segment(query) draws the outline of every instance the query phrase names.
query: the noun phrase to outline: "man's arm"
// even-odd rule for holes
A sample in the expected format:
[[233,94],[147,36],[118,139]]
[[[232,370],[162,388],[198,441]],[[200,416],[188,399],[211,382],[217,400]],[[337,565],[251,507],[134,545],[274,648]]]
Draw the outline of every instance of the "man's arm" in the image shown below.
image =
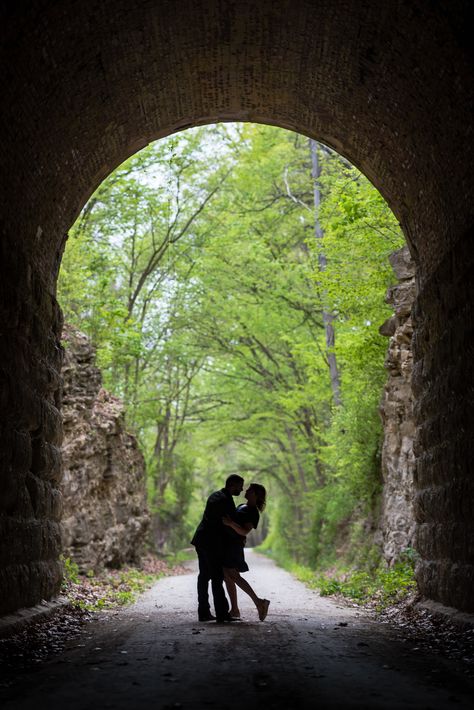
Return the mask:
[[231,528],[240,535],[244,537],[254,528],[253,524],[249,522],[246,522],[241,525],[232,520],[230,516],[226,515],[222,519],[223,524]]

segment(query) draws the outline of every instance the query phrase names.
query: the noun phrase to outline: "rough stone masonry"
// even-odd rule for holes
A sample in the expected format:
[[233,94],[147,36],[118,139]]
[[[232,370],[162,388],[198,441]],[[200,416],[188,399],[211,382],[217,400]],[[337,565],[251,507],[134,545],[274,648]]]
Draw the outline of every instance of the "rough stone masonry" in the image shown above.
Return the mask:
[[62,412],[64,425],[63,456],[63,477],[61,488],[63,496],[62,535],[63,555],[78,564],[82,572],[97,571],[105,567],[119,567],[128,562],[138,562],[142,553],[149,524],[149,517],[146,502],[145,464],[136,439],[125,428],[123,403],[101,387],[101,374],[95,363],[95,351],[88,337],[67,325],[63,331],[63,342],[65,349],[63,372],[64,383]]
[[119,163],[152,141],[191,126],[220,121],[258,121],[292,129],[331,146],[358,167],[382,193],[400,223],[417,265],[412,380],[416,426],[415,512],[419,586],[424,597],[467,611],[474,611],[474,292],[471,285],[474,266],[474,142],[472,138],[474,79],[470,32],[472,8],[469,0],[347,0],[343,3],[309,0],[160,0],[101,0],[64,0],[55,3],[31,2],[0,4],[2,86],[1,101],[0,247],[0,614],[57,595],[61,581],[60,493],[62,424],[60,411],[61,315],[54,292],[65,236],[91,194]]
[[382,472],[383,478],[382,509],[380,525],[382,533],[382,549],[385,560],[392,565],[407,549],[414,547],[415,522],[413,509],[415,456],[413,450],[416,427],[414,419],[411,379],[413,366],[412,342],[413,328],[411,312],[415,297],[415,266],[407,246],[405,246],[390,256],[390,262],[399,282],[387,291],[386,302],[394,306],[394,315],[385,321],[379,330],[381,334],[390,338],[385,364],[388,374],[388,379],[384,389],[380,410],[383,424],[384,436],[382,451]]

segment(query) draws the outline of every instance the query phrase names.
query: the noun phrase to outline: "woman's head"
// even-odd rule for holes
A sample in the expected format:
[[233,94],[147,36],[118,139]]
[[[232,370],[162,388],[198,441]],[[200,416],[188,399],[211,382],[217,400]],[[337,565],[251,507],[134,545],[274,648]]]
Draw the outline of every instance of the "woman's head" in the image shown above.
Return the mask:
[[260,512],[264,510],[266,502],[266,490],[264,486],[260,484],[256,483],[251,483],[246,492],[245,496],[248,500],[250,493],[250,497],[255,501],[256,506]]

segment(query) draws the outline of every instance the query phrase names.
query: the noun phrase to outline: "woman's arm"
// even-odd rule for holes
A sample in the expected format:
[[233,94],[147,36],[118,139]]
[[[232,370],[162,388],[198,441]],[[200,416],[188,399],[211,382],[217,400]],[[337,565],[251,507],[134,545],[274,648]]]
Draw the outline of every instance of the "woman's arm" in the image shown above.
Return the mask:
[[253,529],[253,525],[249,522],[244,523],[243,525],[239,525],[228,516],[224,516],[221,521],[226,525],[234,529],[235,532],[244,537]]

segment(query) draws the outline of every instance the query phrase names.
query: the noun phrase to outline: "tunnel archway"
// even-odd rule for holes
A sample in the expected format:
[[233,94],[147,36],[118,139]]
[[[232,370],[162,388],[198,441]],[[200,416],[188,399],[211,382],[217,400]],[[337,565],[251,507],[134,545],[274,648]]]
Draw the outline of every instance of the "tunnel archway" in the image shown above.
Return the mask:
[[271,123],[313,137],[336,149],[368,176],[383,195],[399,220],[418,265],[414,382],[418,423],[417,459],[418,579],[422,595],[444,604],[473,611],[472,519],[473,487],[470,464],[472,453],[472,295],[469,288],[472,259],[472,60],[467,51],[467,2],[399,2],[351,1],[342,8],[334,3],[287,0],[236,3],[229,0],[110,2],[61,2],[53,5],[37,0],[27,6],[2,7],[4,86],[2,101],[3,159],[1,202],[2,325],[1,364],[3,379],[1,414],[3,464],[1,581],[3,613],[55,595],[60,584],[59,541],[60,417],[61,315],[53,294],[66,232],[96,186],[123,160],[153,140],[190,126],[228,120]]

